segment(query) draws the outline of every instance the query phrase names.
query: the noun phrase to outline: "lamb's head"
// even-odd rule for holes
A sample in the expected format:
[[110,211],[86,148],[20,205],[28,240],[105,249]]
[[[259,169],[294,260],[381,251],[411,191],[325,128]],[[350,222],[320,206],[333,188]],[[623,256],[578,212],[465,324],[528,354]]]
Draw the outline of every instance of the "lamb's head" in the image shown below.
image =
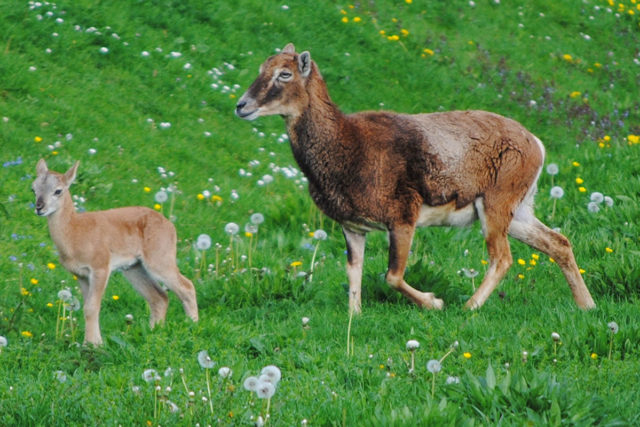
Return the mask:
[[238,117],[248,120],[253,120],[260,116],[273,115],[281,115],[287,117],[294,117],[300,115],[309,104],[309,96],[306,89],[307,82],[312,71],[313,65],[309,52],[296,53],[294,45],[290,43],[278,54],[267,59],[260,67],[258,77],[242,96],[237,104],[235,112]]
[[32,185],[32,189],[36,197],[35,213],[40,216],[48,216],[54,213],[61,207],[65,194],[75,178],[79,162],[77,162],[64,174],[62,174],[49,170],[44,159],[40,159],[36,166],[37,176]]

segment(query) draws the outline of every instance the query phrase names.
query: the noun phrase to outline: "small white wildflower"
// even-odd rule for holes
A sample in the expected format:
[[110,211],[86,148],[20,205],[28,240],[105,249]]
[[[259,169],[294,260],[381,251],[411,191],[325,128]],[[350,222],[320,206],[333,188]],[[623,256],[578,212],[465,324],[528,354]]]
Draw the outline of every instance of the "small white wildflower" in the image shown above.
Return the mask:
[[67,381],[67,377],[65,372],[60,370],[56,370],[58,371],[54,371],[54,375],[55,379],[62,383],[66,382]]
[[304,326],[308,326],[308,325],[310,321],[309,317],[302,317],[301,322],[302,320],[302,324],[303,328]]
[[127,314],[126,313],[125,318],[126,323],[131,324],[133,323],[134,318],[132,314]]
[[159,125],[160,128],[165,130],[170,128],[171,127],[171,123],[169,122],[161,122]]
[[110,50],[106,47],[101,47],[99,50],[100,53],[103,54],[107,54],[109,51]]
[[420,343],[416,340],[408,340],[406,344],[406,349],[409,351],[413,351],[420,347]]
[[432,359],[427,362],[427,370],[433,374],[440,372],[442,367],[440,362],[438,360]]
[[615,321],[612,321],[608,323],[608,327],[613,334],[617,334],[619,330],[619,326],[618,325]]
[[150,52],[146,51],[142,51],[141,54],[142,57],[148,57],[150,56]]
[[91,155],[95,155],[97,152],[98,151],[94,148],[89,148],[88,150],[88,154]]
[[563,197],[564,195],[564,191],[561,187],[557,186],[553,186],[550,191],[550,195],[552,198],[559,199]]

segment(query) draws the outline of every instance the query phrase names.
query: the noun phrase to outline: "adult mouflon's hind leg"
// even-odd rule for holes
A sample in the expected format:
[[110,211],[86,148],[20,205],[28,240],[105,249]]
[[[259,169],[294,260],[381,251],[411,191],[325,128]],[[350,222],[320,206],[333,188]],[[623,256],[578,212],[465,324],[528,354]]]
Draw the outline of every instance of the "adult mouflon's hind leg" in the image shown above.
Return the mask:
[[443,301],[430,292],[421,292],[410,286],[404,279],[404,274],[410,250],[415,229],[414,225],[395,225],[389,232],[389,238],[390,242],[389,251],[389,259],[388,270],[386,276],[387,283],[393,288],[412,300],[419,306],[429,308],[442,309],[444,305]]
[[533,208],[529,205],[523,205],[518,209],[509,229],[509,234],[515,238],[544,253],[553,258],[561,269],[569,285],[576,303],[581,309],[590,309],[596,306],[584,281],[575,260],[571,245],[566,237],[550,229],[536,218],[533,213]]

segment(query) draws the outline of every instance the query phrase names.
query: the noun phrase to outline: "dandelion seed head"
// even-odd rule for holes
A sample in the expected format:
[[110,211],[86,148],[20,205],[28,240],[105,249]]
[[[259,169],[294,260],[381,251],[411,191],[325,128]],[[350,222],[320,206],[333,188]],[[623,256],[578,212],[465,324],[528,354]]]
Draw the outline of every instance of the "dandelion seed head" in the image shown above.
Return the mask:
[[409,351],[413,351],[420,347],[420,343],[416,340],[408,340],[406,344],[406,349]]
[[604,199],[604,195],[602,193],[598,192],[594,192],[590,194],[590,201],[598,204],[603,203]]
[[231,222],[229,223],[227,223],[225,227],[225,233],[226,233],[232,236],[236,235],[239,231],[239,227],[238,224]]
[[546,168],[546,172],[550,175],[554,176],[558,174],[559,173],[559,169],[558,165],[554,163],[549,163]]
[[612,321],[607,324],[608,326],[608,327],[613,334],[617,334],[619,330],[619,326],[618,325],[615,321]]
[[270,399],[274,395],[275,391],[275,384],[267,381],[259,381],[259,382],[255,391],[258,397],[262,399]]
[[2,336],[0,336],[0,347],[7,347],[8,343],[8,341],[6,337]]
[[203,233],[198,236],[196,242],[196,248],[199,250],[204,251],[208,250],[211,246],[212,242],[211,237],[208,235]]
[[260,213],[253,213],[250,218],[250,222],[255,225],[259,225],[263,223],[264,221],[264,215]]
[[168,195],[166,191],[162,190],[156,193],[154,198],[156,202],[161,204],[167,201],[168,199]]
[[57,295],[58,299],[64,302],[70,302],[72,298],[72,295],[69,289],[63,289],[59,291]]
[[598,203],[594,202],[589,202],[587,206],[588,211],[592,213],[596,213],[600,211],[600,208]]
[[145,382],[149,383],[160,379],[159,375],[155,369],[147,369],[143,371],[142,377]]
[[221,367],[218,371],[218,375],[222,378],[224,379],[229,378],[232,376],[232,370],[228,367],[224,366],[226,367]]
[[277,366],[273,365],[268,365],[263,368],[260,375],[264,375],[269,378],[274,385],[278,383],[280,381],[281,377],[281,372],[279,368]]
[[553,187],[552,187],[550,191],[550,195],[552,198],[559,199],[563,197],[564,195],[564,190],[561,188],[563,187],[555,186]]
[[552,332],[551,336],[553,340],[553,341],[558,342],[560,339],[560,335],[556,332]]
[[319,240],[326,240],[328,236],[326,232],[320,228],[313,233],[313,238]]
[[301,322],[302,320],[302,326],[306,326],[308,325],[310,321],[309,317],[302,317]]
[[609,196],[605,196],[604,198],[604,202],[607,207],[612,207],[614,203],[613,199]]
[[211,359],[206,350],[201,350],[198,354],[197,356],[198,362],[202,368],[207,369],[208,369],[212,368],[215,364],[215,362]]
[[438,360],[432,359],[427,362],[427,370],[433,374],[436,374],[440,372],[442,367],[440,362]]
[[251,391],[256,391],[259,383],[258,378],[254,376],[251,376],[246,378],[243,384],[243,386],[246,390]]

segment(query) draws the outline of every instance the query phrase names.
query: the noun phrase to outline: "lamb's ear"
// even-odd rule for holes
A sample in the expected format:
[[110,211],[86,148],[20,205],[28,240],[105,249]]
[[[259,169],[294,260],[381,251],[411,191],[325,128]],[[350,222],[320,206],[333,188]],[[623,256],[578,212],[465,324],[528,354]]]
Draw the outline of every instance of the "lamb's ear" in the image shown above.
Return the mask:
[[311,59],[310,54],[308,51],[304,51],[299,55],[298,60],[298,67],[300,72],[303,77],[308,77],[311,71]]
[[285,53],[294,54],[295,52],[295,47],[293,43],[289,43],[283,48],[282,52]]
[[48,168],[45,160],[44,159],[40,159],[37,164],[36,169],[37,174],[38,176],[46,174],[48,172]]
[[67,186],[69,186],[72,184],[76,177],[77,170],[79,165],[79,161],[76,161],[74,165],[64,174],[64,180]]

